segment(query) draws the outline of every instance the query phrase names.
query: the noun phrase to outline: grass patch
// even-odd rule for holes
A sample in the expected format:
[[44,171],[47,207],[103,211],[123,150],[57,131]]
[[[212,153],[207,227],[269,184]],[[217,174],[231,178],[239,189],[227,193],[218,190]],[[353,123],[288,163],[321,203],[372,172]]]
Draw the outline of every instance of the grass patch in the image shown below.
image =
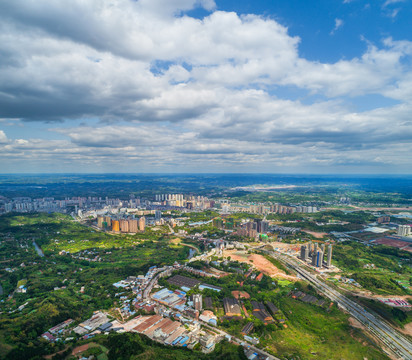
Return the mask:
[[288,317],[287,328],[269,333],[271,339],[261,341],[262,345],[266,346],[283,359],[289,358],[312,359],[310,358],[323,359],[349,359],[353,360],[357,359],[362,360],[365,358],[378,360],[388,358],[378,350],[370,346],[370,340],[359,331],[351,327],[348,323],[347,316],[335,308],[329,313],[324,309],[295,300],[288,297],[283,297],[278,303],[284,314]]
[[278,285],[282,287],[285,287],[290,285],[291,283],[292,285],[292,282],[287,280],[277,280]]
[[281,262],[274,258],[267,255],[264,255],[264,257],[268,260],[275,266],[279,269],[285,272],[286,274],[291,275],[291,273]]
[[27,284],[27,279],[21,279],[23,280],[19,280],[17,284],[17,287],[24,286]]

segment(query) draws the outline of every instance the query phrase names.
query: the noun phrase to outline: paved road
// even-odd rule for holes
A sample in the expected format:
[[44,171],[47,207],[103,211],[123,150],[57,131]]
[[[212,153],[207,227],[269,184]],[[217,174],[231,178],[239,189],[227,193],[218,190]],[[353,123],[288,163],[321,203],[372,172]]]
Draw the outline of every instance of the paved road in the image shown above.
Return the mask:
[[143,300],[147,300],[150,298],[150,294],[154,285],[156,284],[159,278],[162,274],[162,273],[170,270],[172,268],[169,266],[165,266],[167,267],[164,267],[157,269],[152,278],[146,287],[143,291],[142,298]]
[[333,301],[339,305],[365,326],[369,332],[381,340],[392,353],[400,359],[408,360],[412,360],[412,344],[410,340],[396,330],[387,322],[378,315],[370,313],[364,308],[355,302],[349,299],[336,290],[325,284],[314,275],[302,268],[301,264],[291,257],[275,252],[267,252],[272,256],[283,262],[296,271],[300,276],[308,281]]

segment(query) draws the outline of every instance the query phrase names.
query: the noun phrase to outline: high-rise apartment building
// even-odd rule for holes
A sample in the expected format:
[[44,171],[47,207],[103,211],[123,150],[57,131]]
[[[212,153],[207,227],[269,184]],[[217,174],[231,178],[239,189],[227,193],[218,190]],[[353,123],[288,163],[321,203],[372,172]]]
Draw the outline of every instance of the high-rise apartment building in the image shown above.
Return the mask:
[[317,250],[316,263],[316,267],[322,268],[323,266],[323,253],[320,249],[318,252]]
[[409,236],[411,233],[411,226],[409,225],[398,225],[397,234],[399,236]]
[[379,218],[378,216],[377,223],[382,224],[386,224],[390,223],[390,216],[380,216]]
[[317,262],[317,253],[313,252],[312,251],[312,255],[311,259],[312,257],[312,263],[311,261],[312,266],[316,266]]
[[156,221],[160,221],[160,220],[162,216],[162,214],[160,210],[156,210],[155,213],[155,219]]
[[146,220],[145,222],[145,218],[144,216],[140,218],[139,221],[139,231],[145,231],[145,226]]
[[328,246],[327,261],[327,267],[329,268],[331,267],[332,255],[332,246],[330,243]]
[[133,219],[129,220],[129,232],[132,233],[137,233],[138,231],[138,220],[136,219]]
[[307,248],[308,250],[307,246],[303,245],[301,247],[301,256],[300,256],[302,260],[306,261],[307,259]]
[[116,232],[120,232],[120,225],[118,220],[113,220],[112,223],[112,231]]
[[261,231],[259,232],[263,233],[267,233],[269,230],[269,225],[268,221],[262,220],[260,224],[260,229]]
[[121,221],[120,219],[120,231],[123,232],[128,233],[129,231],[129,224],[128,220],[126,220],[122,219]]

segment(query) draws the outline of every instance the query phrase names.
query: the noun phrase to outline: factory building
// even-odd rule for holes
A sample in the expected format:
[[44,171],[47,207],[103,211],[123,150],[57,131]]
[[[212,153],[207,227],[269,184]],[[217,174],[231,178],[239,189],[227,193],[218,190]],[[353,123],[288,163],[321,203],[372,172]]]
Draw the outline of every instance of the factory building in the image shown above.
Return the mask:
[[239,303],[237,299],[233,298],[225,298],[223,299],[225,314],[228,316],[241,316],[241,311]]
[[201,311],[202,309],[202,295],[200,294],[194,294],[193,297],[193,306],[195,309],[196,310]]

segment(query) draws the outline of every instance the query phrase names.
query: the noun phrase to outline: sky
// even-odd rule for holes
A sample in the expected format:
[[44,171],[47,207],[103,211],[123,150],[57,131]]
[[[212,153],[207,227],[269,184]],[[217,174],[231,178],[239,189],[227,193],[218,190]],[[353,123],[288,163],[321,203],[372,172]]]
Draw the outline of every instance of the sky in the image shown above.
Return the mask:
[[219,0],[1,0],[0,5],[0,173],[102,173],[106,172],[159,173],[192,172],[354,174],[412,174],[412,1],[412,0]]

